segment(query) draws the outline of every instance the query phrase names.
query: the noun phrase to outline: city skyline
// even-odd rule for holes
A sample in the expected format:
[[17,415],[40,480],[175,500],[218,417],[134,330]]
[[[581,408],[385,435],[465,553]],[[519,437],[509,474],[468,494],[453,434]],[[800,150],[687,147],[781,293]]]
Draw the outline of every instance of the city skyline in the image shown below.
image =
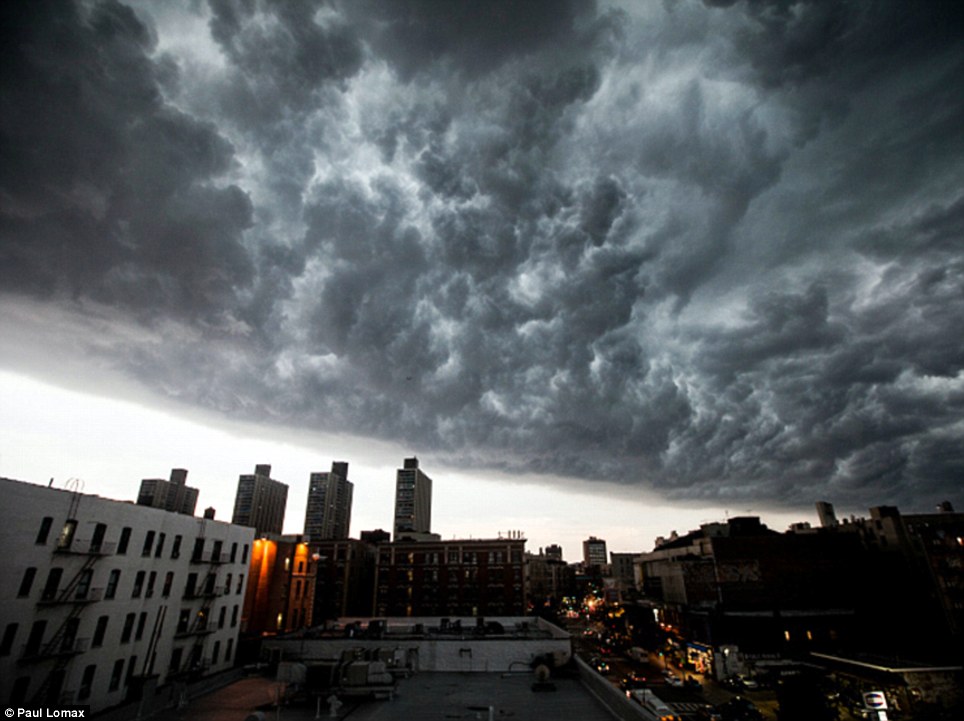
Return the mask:
[[[56,487],[65,488],[70,479],[79,478],[78,490],[117,500],[136,500],[139,481],[129,470],[165,463],[173,451],[199,490],[197,513],[212,505],[219,520],[230,521],[239,474],[222,466],[247,453],[239,471],[245,472],[271,457],[272,474],[289,487],[284,533],[302,533],[310,475],[336,457],[349,459],[355,484],[350,536],[357,539],[362,531],[380,529],[391,532],[398,467],[404,454],[393,455],[395,448],[368,446],[357,454],[377,462],[356,461],[347,454],[317,455],[304,446],[267,436],[253,437],[256,426],[206,427],[197,420],[187,421],[175,414],[130,403],[77,394],[62,408],[52,406],[65,398],[61,389],[48,389],[35,381],[0,372],[0,390],[21,422],[23,432],[6,438],[17,441],[15,452],[0,451],[0,476],[42,485],[53,478]],[[495,538],[510,531],[522,531],[531,553],[555,543],[562,546],[566,562],[581,560],[583,542],[593,535],[605,540],[611,552],[639,552],[651,550],[657,537],[685,533],[707,523],[745,515],[760,516],[768,526],[779,532],[798,522],[820,523],[815,507],[793,511],[733,506],[716,508],[663,506],[626,495],[621,497],[556,491],[537,478],[522,483],[497,477],[479,478],[458,470],[440,468],[433,473],[444,482],[435,484],[433,499],[436,531],[446,540],[457,538]],[[865,505],[851,507],[830,500],[840,518],[866,516],[868,508],[883,503],[870,495]],[[32,443],[47,444],[41,430],[44,426],[60,439],[58,452],[41,458]],[[78,450],[102,442],[105,453],[84,457]],[[906,512],[930,512],[934,506],[922,503],[900,509]],[[77,425],[67,414],[79,408],[86,423]],[[144,431],[119,440],[116,432],[124,428]]]
[[138,480],[186,467],[206,506],[229,518],[236,477],[265,462],[290,489],[285,531],[298,532],[310,476],[339,459],[350,462],[355,489],[352,532],[392,527],[392,487],[400,459],[416,455],[434,481],[432,529],[445,537],[523,530],[532,549],[559,542],[570,560],[593,534],[617,552],[646,550],[654,537],[739,515],[759,515],[776,530],[816,518],[814,502],[829,501],[845,516],[884,503],[922,512],[947,499],[960,508],[964,455],[964,255],[961,244],[964,102],[956,81],[964,64],[961,9],[955,3],[834,3],[680,2],[372,3],[136,2],[11,3],[4,6],[0,199],[1,475],[37,483],[77,477],[103,496],[134,498]]

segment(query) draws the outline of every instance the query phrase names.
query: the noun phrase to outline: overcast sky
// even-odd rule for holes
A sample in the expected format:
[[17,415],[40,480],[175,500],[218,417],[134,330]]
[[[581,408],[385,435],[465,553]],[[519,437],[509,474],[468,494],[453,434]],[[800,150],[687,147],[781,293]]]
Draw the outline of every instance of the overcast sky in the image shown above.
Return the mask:
[[[293,490],[287,530],[300,530],[308,473],[344,459],[357,469],[354,531],[390,524],[394,469],[412,453],[436,480],[436,525],[446,535],[523,528],[540,545],[588,532],[647,547],[655,533],[746,510],[810,519],[816,499],[857,510],[884,503],[925,511],[946,498],[961,505],[964,456],[964,8],[960,2],[846,1],[485,2],[189,0],[133,3],[3,2],[0,47],[0,386],[4,393],[0,474],[43,483],[49,476],[90,474],[85,488],[104,495],[182,465],[227,516],[237,475],[271,462]],[[65,459],[63,423],[73,423],[74,460]]]

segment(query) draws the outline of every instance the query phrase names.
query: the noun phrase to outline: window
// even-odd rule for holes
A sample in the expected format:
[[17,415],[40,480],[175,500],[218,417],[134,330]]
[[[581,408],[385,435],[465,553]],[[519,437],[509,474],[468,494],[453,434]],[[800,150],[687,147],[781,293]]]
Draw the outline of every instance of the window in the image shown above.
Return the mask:
[[224,662],[227,663],[230,661],[233,648],[233,637],[232,639],[228,639],[225,653]]
[[304,561],[298,561],[297,568],[297,573],[302,574],[304,571]]
[[302,584],[302,580],[297,580],[295,585],[294,598],[297,599],[301,598]]
[[107,525],[103,523],[96,523],[90,543],[90,551],[96,553],[100,553],[107,530]]
[[114,569],[110,572],[105,592],[105,599],[112,599],[115,597],[121,573],[120,569]]
[[65,550],[70,548],[73,540],[77,524],[77,520],[71,519],[66,521],[58,539],[57,545],[58,549]]
[[239,607],[236,605],[234,605],[232,611],[231,627],[236,627],[238,619],[238,613]]
[[24,651],[24,656],[34,656],[38,654],[46,628],[47,620],[38,620],[33,623]]
[[196,538],[194,544],[192,552],[191,560],[197,562],[201,561],[203,557],[203,551],[205,542],[204,538]]
[[78,692],[78,698],[81,700],[87,700],[90,696],[96,669],[96,665],[88,665],[84,670]]
[[155,531],[148,531],[145,537],[144,544],[142,550],[142,556],[146,557],[150,555],[153,547],[155,535]]
[[244,574],[239,574],[237,582],[236,593],[239,594],[242,592],[244,581]]
[[112,671],[108,689],[109,693],[115,691],[119,688],[121,679],[123,674],[124,661],[122,658],[115,661]]
[[93,576],[93,569],[86,569],[82,571],[76,584],[75,597],[77,599],[86,599],[89,592]]
[[231,591],[232,579],[232,574],[228,573],[226,578],[226,582],[224,588],[224,595],[228,595]]
[[136,574],[132,594],[132,598],[138,598],[141,596],[145,577],[146,573],[145,571],[138,571]]
[[222,553],[222,541],[218,540],[214,541],[212,550],[211,555],[211,560],[214,562],[220,562]]
[[133,631],[136,615],[135,613],[130,613],[126,615],[121,637],[121,644],[129,642]]
[[187,633],[190,620],[190,609],[181,609],[179,614],[177,627],[176,630],[177,633]]
[[30,567],[25,570],[18,593],[18,597],[24,597],[29,596],[35,576],[37,571],[37,567]]
[[162,554],[165,541],[166,537],[166,533],[159,533],[157,545],[155,551],[155,557],[160,558]]
[[36,544],[41,545],[46,544],[53,521],[52,517],[47,516],[42,519],[39,531],[36,540]]
[[[10,654],[18,628],[18,623],[9,623],[6,627],[2,639],[0,642],[0,656],[5,656]],[[222,621],[223,619],[223,612],[222,614]]]
[[148,578],[148,582],[145,597],[149,598],[153,596],[154,588],[156,580],[156,571],[150,571]]
[[95,629],[91,644],[94,647],[102,647],[109,621],[109,616],[99,616]]
[[126,555],[131,536],[132,531],[131,527],[124,527],[121,532],[120,538],[119,539],[116,553],[119,555]]
[[196,595],[197,573],[189,573],[187,581],[185,588],[184,596],[187,598],[191,598]]
[[220,641],[216,641],[214,644],[212,653],[211,664],[215,665],[219,663],[220,649]]
[[130,681],[134,674],[135,669],[137,661],[137,657],[138,656],[134,655],[130,657],[125,680],[125,685],[129,684]]
[[[219,629],[223,629],[225,624],[226,616],[226,606],[222,606],[219,611],[218,626]],[[14,626],[17,624],[13,624]]]
[[148,615],[147,612],[142,612],[139,616],[136,630],[135,635],[135,641],[139,641],[142,639]]
[[51,601],[56,599],[60,582],[63,572],[62,568],[56,567],[49,570],[47,579],[40,599],[47,601]]
[[176,673],[180,670],[183,653],[183,648],[174,648],[171,654],[168,673],[171,674]]
[[231,546],[230,559],[230,563],[235,563],[237,555],[238,545],[235,541]]
[[175,535],[174,540],[172,546],[171,555],[171,559],[175,559],[179,558],[180,554],[180,548],[182,541],[182,535]]
[[170,593],[172,587],[174,576],[173,572],[169,571],[166,574],[162,592],[162,597],[168,597]]
[[247,563],[248,549],[248,544],[243,544],[241,563],[245,564]]

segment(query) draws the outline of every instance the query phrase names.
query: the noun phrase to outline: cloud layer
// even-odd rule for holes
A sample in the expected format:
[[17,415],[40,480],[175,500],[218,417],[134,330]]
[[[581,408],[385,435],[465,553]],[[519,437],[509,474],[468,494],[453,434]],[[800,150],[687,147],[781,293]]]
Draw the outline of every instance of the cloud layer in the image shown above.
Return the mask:
[[110,310],[119,330],[95,344],[126,372],[164,393],[235,416],[391,440],[468,466],[639,484],[672,499],[806,505],[820,497],[846,504],[930,502],[957,494],[964,471],[964,116],[962,22],[957,3],[689,2],[665,4],[558,2],[337,2],[322,4],[213,0],[209,4],[23,3],[4,5],[0,68],[0,304],[27,296],[83,314]]

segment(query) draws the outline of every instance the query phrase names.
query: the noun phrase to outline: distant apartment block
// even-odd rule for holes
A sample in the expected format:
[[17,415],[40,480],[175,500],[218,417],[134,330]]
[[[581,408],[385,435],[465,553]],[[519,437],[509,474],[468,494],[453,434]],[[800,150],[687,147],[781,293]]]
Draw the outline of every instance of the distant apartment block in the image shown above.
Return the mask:
[[[943,502],[934,513],[903,513],[895,506],[877,506],[869,509],[870,517],[845,519],[834,526],[819,529],[824,535],[857,536],[867,551],[866,569],[888,579],[888,591],[884,600],[876,602],[869,610],[876,617],[870,622],[880,626],[895,617],[913,618],[915,623],[899,625],[888,633],[892,641],[900,641],[907,651],[922,646],[917,652],[929,650],[928,646],[944,645],[957,648],[964,639],[964,513],[955,512],[949,502]],[[942,644],[932,643],[933,639],[941,639]]]
[[304,528],[304,535],[311,541],[348,538],[351,518],[353,485],[348,479],[348,462],[333,462],[330,472],[322,472],[312,473],[310,477]]
[[254,474],[240,476],[239,478],[232,519],[232,523],[255,528],[255,535],[270,534],[282,534],[288,489],[287,485],[270,478],[271,466],[267,464],[260,464],[256,466]]
[[583,542],[583,560],[586,567],[590,568],[594,567],[600,569],[606,565],[608,560],[607,555],[607,549],[605,540],[592,536]]
[[393,536],[393,540],[398,541],[408,538],[430,537],[431,530],[432,479],[419,469],[418,458],[412,457],[404,460],[403,468],[397,470],[396,479],[396,489]]
[[368,617],[374,614],[375,545],[363,540],[339,539],[309,543],[312,554],[316,561],[316,573],[313,618],[313,625],[321,625],[327,621],[343,617]]
[[71,703],[89,705],[93,714],[142,695],[148,699],[148,689],[178,681],[190,681],[231,668],[236,652],[252,529],[80,493],[0,478],[0,542],[7,551],[0,560],[0,575],[8,581],[0,586],[0,700],[9,707],[56,706]]
[[[732,644],[749,653],[789,654],[827,649],[853,639],[857,633],[855,623],[866,582],[862,574],[864,555],[856,539],[838,534],[818,534],[778,533],[767,528],[757,517],[733,517],[725,523],[705,523],[698,530],[663,541],[652,551],[636,557],[646,596],[661,603],[661,619],[695,642],[717,646]],[[716,663],[721,662],[723,654],[716,653]],[[864,598],[877,602],[871,595]]]
[[199,490],[186,485],[187,469],[171,469],[170,480],[158,479],[142,479],[137,499],[137,504],[192,516],[195,512]]
[[295,631],[312,625],[316,563],[305,539],[299,535],[287,535],[265,534],[254,539],[249,570],[250,583],[245,596],[242,616],[241,631],[244,636],[258,636]]
[[563,596],[575,594],[575,575],[572,568],[563,560],[560,547],[551,545],[537,554],[525,553],[525,563],[527,594],[528,601],[537,608],[542,605],[551,606],[558,602]]
[[396,541],[378,546],[375,581],[376,587],[376,616],[475,616],[524,614],[526,610],[524,575],[525,538],[434,541]]

